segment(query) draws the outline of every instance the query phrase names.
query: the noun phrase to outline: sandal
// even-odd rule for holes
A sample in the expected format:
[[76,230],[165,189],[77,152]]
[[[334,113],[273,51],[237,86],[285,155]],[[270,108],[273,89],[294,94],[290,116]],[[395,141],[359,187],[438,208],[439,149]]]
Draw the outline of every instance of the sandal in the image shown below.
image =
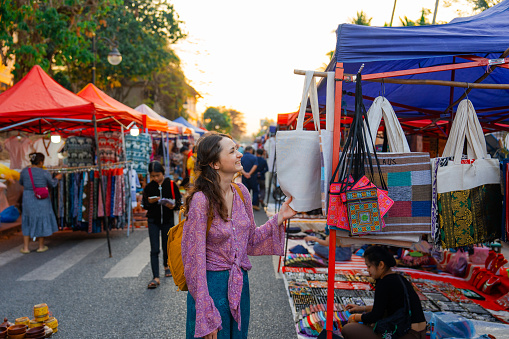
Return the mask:
[[170,277],[172,276],[171,271],[169,268],[165,268],[165,277]]
[[26,250],[26,252],[22,247],[20,250],[21,253],[26,254],[30,253],[30,250]]
[[158,287],[159,284],[160,286],[160,282],[159,282],[154,279],[152,279],[149,283],[147,287],[149,289],[154,289]]
[[43,246],[45,247],[36,250],[36,252],[40,253],[44,252],[48,250],[48,246]]

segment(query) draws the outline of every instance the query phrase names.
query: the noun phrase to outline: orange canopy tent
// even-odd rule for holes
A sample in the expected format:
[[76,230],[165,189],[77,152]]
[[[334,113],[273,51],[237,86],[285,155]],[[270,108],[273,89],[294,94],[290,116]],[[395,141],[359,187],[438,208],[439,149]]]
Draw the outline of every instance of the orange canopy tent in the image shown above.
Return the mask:
[[133,121],[142,124],[142,117],[132,115],[127,112],[117,112],[113,114],[89,101],[80,97],[63,87],[50,77],[40,66],[36,65],[31,69],[29,73],[12,87],[0,95],[0,131],[11,129],[40,134],[49,131],[71,132],[91,127],[93,115],[97,120],[98,124],[109,124],[109,128],[119,124],[110,124],[116,120],[126,126]]
[[180,134],[177,126],[171,127],[165,122],[161,120],[152,118],[145,114],[143,114],[125,105],[109,96],[94,85],[90,83],[77,93],[78,96],[86,100],[93,102],[96,106],[96,110],[99,112],[118,114],[120,115],[125,114],[136,118],[136,122],[141,123],[146,129],[171,133],[174,134]]

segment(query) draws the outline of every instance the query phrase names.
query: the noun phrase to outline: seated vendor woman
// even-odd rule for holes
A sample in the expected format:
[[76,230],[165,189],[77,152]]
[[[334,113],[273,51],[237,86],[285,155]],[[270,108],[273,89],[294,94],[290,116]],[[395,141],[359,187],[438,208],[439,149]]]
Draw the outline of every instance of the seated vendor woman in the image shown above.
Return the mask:
[[378,246],[370,246],[364,253],[365,262],[369,273],[372,278],[376,280],[376,286],[373,306],[360,306],[352,304],[347,304],[346,309],[353,314],[349,317],[348,324],[343,327],[342,334],[345,339],[371,339],[382,338],[381,334],[374,331],[374,325],[383,318],[391,316],[398,310],[404,307],[405,303],[405,285],[410,305],[410,309],[411,327],[406,333],[399,337],[401,339],[408,339],[412,338],[422,339],[426,338],[426,322],[419,298],[412,286],[404,277],[392,270],[396,263],[394,257],[385,248]]
[[[328,260],[329,252],[329,247],[328,249],[329,241],[329,235],[325,239],[321,239],[314,236],[307,236],[303,239],[306,241],[314,241],[315,243],[313,247],[315,254]],[[336,245],[335,257],[335,261],[347,261],[351,260],[352,251],[351,246],[341,246],[338,241]]]

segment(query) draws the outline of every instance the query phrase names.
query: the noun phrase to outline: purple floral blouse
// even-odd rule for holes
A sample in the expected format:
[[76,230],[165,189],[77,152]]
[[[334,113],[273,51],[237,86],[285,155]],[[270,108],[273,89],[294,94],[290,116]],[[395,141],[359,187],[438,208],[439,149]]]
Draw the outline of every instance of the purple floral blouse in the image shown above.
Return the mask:
[[228,297],[231,312],[241,330],[240,298],[242,290],[243,280],[242,270],[250,270],[252,266],[247,255],[283,255],[284,249],[284,226],[277,226],[278,214],[262,226],[256,227],[253,215],[250,194],[244,185],[238,184],[244,196],[245,204],[233,186],[232,188],[234,195],[233,199],[232,218],[225,222],[215,210],[214,216],[208,236],[206,236],[208,213],[208,200],[202,192],[195,193],[189,207],[188,217],[183,229],[182,248],[182,255],[187,286],[196,303],[196,322],[195,337],[200,338],[217,329],[221,329],[221,316],[208,292],[206,271],[218,271],[229,270]]

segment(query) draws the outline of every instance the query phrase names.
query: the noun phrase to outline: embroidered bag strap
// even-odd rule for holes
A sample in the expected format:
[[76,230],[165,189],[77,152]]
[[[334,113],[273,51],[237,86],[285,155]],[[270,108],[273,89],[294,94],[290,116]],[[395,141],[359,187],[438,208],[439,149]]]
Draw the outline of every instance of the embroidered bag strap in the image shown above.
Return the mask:
[[31,181],[33,188],[34,192],[35,191],[35,187],[36,188],[34,183],[32,173],[31,168],[28,168],[28,170]]

